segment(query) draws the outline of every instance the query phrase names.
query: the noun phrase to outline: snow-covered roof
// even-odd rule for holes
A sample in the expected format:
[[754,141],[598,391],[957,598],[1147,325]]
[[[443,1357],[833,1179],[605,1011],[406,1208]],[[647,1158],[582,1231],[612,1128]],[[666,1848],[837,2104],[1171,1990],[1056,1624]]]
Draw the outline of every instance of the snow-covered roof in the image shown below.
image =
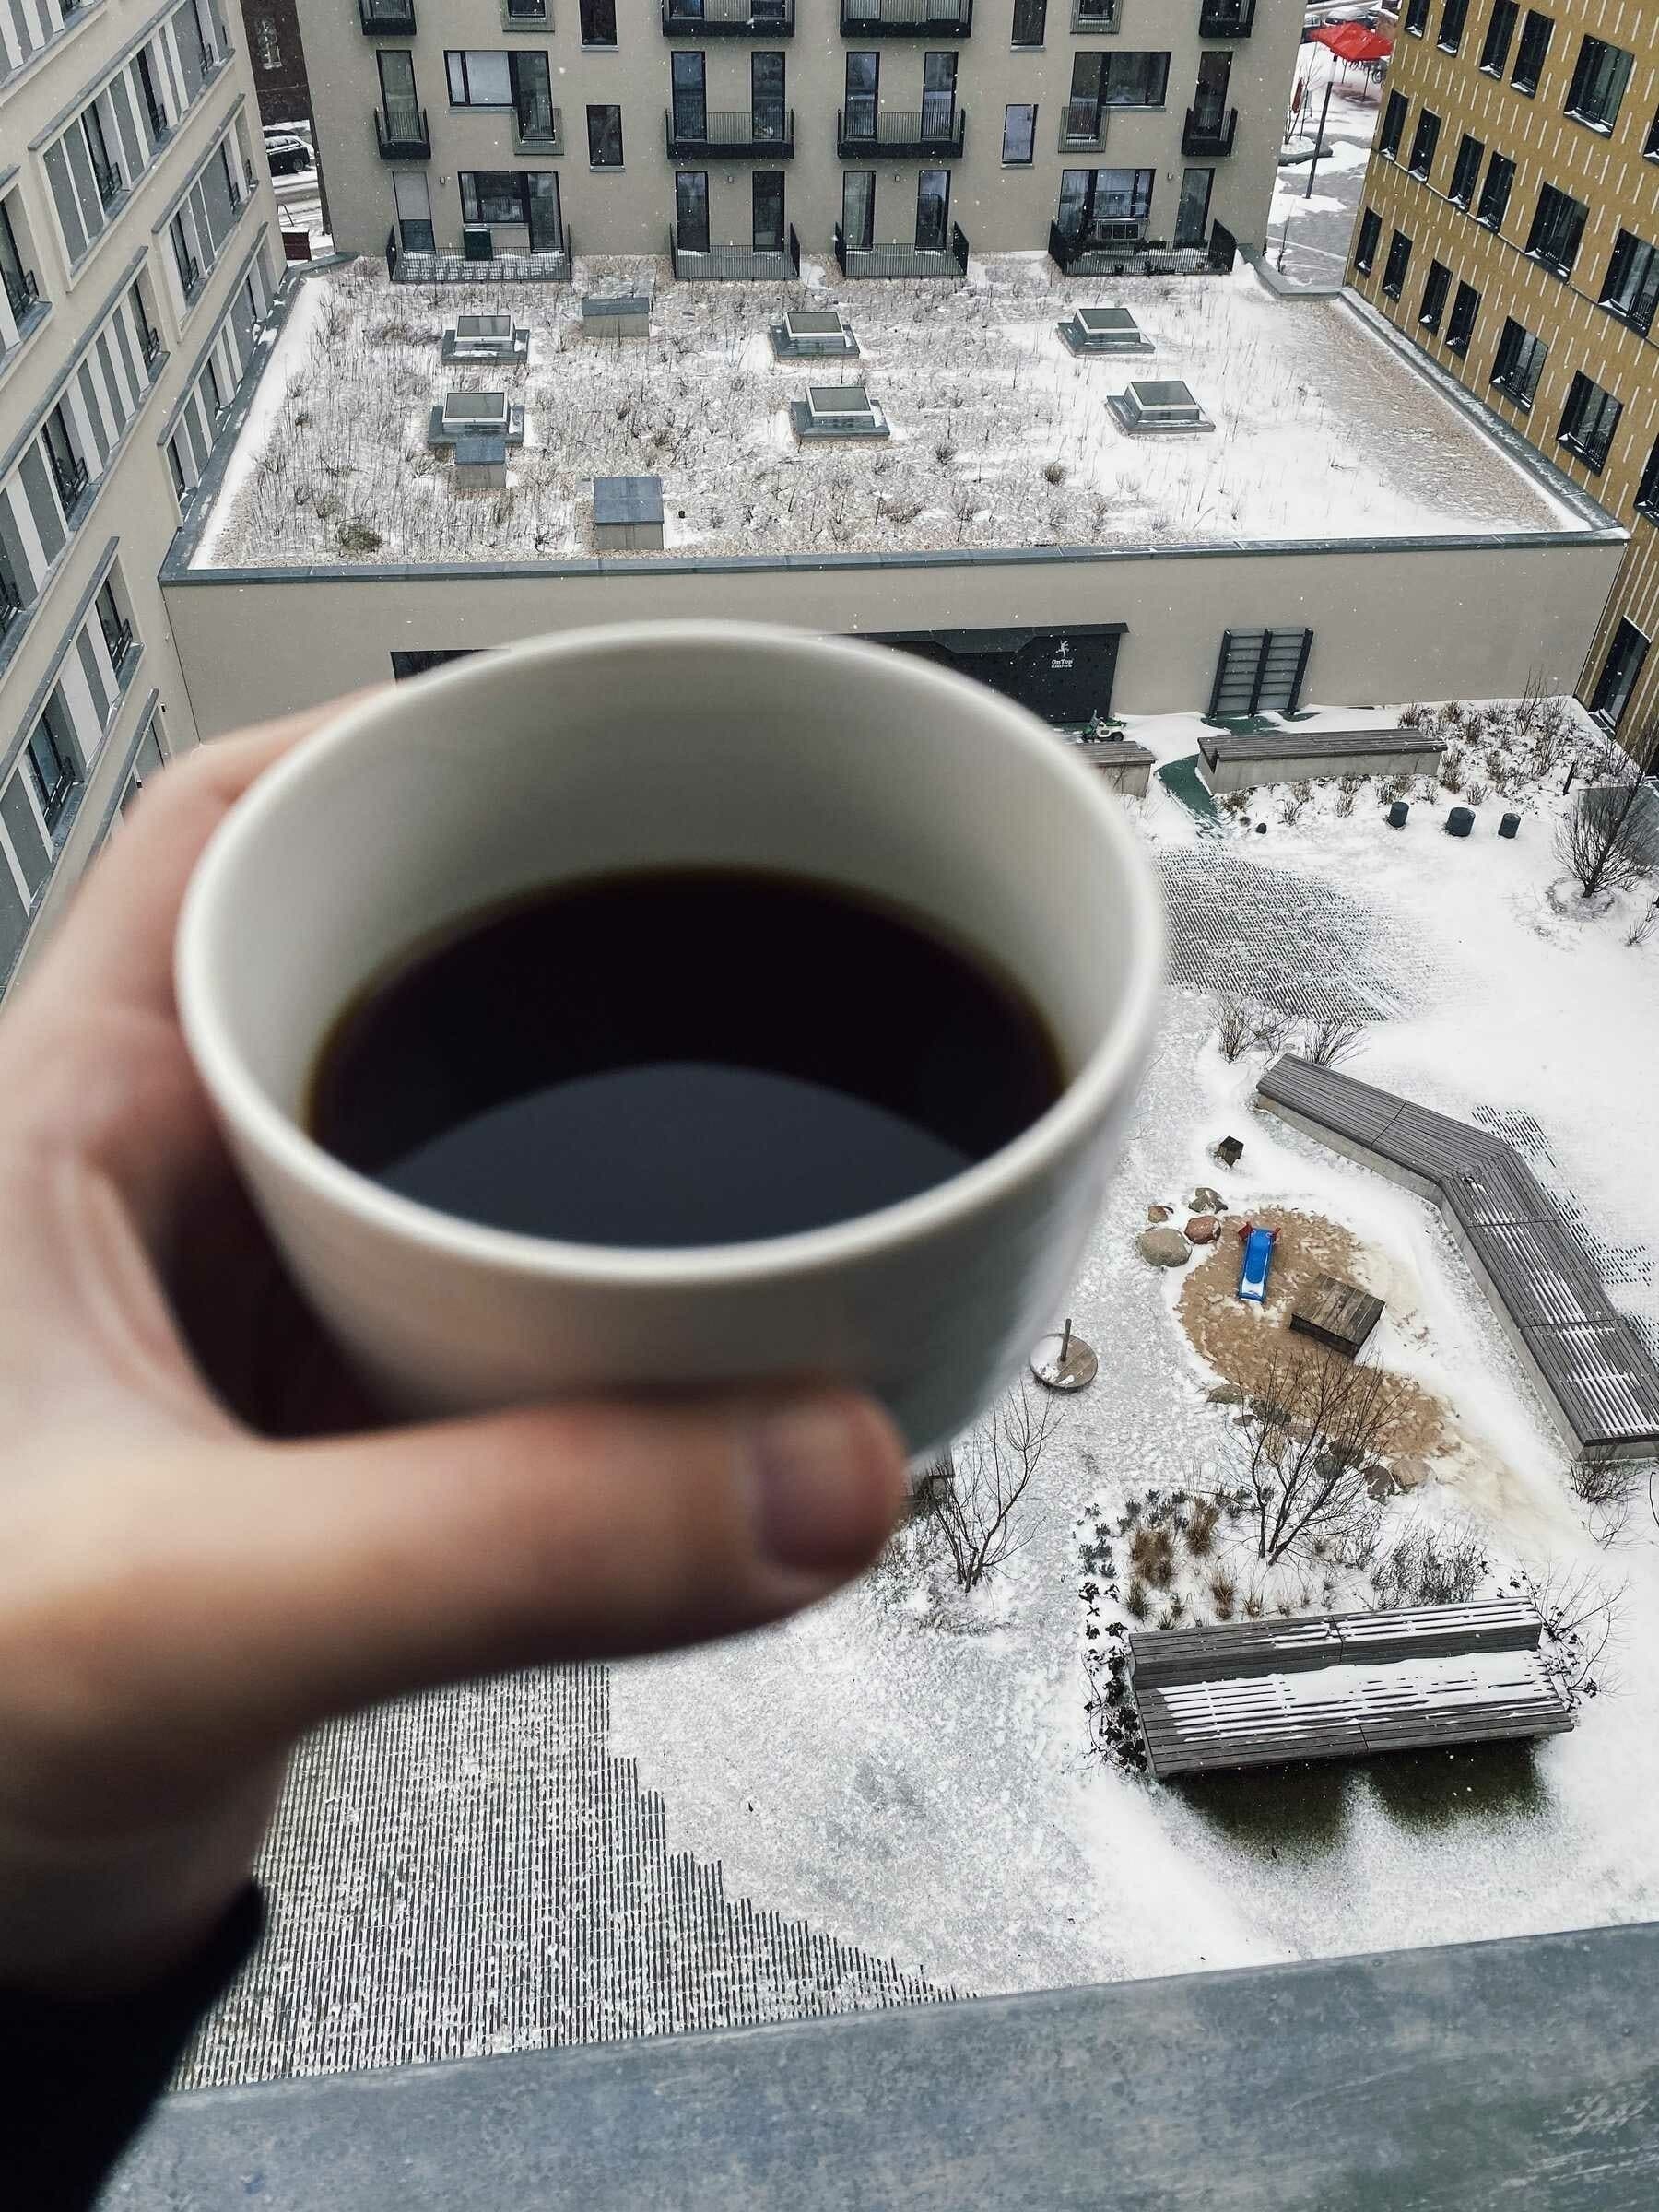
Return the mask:
[[[193,557],[196,565],[349,563],[354,522],[372,527],[377,561],[556,560],[585,554],[583,506],[596,476],[661,476],[671,554],[742,555],[1365,539],[1586,528],[1594,514],[1500,431],[1490,431],[1341,300],[1276,300],[1244,265],[1230,277],[1062,279],[1043,257],[1016,254],[972,263],[970,283],[876,282],[861,287],[855,312],[865,367],[894,428],[877,448],[796,444],[789,419],[801,372],[773,357],[768,330],[788,311],[826,312],[839,302],[809,265],[800,285],[673,285],[644,260],[584,266],[587,284],[654,294],[651,336],[622,350],[582,344],[581,294],[565,286],[514,285],[511,310],[531,331],[528,364],[509,373],[511,401],[526,406],[530,429],[485,524],[425,453],[431,403],[467,384],[463,364],[441,362],[441,331],[459,313],[499,312],[500,288],[395,287],[367,259],[300,281]],[[1076,359],[1058,333],[1079,307],[1124,306],[1158,348],[1159,379],[1190,384],[1218,435],[1137,441],[1118,426],[1100,363]],[[500,386],[501,366],[480,370],[477,387]]]

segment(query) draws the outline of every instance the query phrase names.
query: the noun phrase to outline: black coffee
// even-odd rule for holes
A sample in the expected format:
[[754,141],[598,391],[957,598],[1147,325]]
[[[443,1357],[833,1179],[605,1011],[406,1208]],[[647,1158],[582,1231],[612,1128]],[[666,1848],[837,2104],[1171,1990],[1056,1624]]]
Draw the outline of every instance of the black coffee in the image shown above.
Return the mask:
[[344,1013],[324,1048],[314,1077],[310,1127],[327,1150],[399,1194],[476,1221],[526,1233],[613,1246],[695,1246],[772,1237],[860,1215],[938,1183],[1016,1137],[1057,1098],[1062,1080],[1055,1048],[1038,1015],[1011,983],[901,910],[795,878],[748,871],[684,870],[618,875],[558,888],[482,912],[414,952]]

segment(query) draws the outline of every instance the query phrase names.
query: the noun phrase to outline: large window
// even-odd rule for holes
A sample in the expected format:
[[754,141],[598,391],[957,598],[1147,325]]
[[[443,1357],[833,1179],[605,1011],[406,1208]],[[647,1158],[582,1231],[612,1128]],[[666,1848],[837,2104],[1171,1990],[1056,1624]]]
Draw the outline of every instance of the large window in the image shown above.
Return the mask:
[[620,167],[623,162],[623,140],[620,105],[613,104],[589,104],[586,111],[590,166],[594,168]]
[[1442,49],[1453,53],[1459,51],[1464,34],[1468,13],[1469,0],[1444,0],[1438,42]]
[[1004,165],[1030,165],[1033,161],[1037,108],[1035,104],[1011,103],[1006,106],[1002,158]]
[[1659,249],[1622,229],[1616,242],[1601,297],[1603,306],[1645,335],[1651,332],[1659,302]]
[[1407,166],[1411,173],[1425,181],[1430,176],[1441,126],[1441,118],[1425,108],[1420,111]]
[[1633,69],[1633,56],[1622,49],[1587,35],[1582,42],[1566,105],[1568,113],[1599,130],[1610,131],[1616,122]]
[[1547,354],[1547,345],[1512,318],[1506,320],[1498,347],[1491,377],[1492,383],[1523,409],[1531,406]]
[[1396,300],[1402,297],[1412,250],[1412,241],[1409,236],[1396,229],[1392,235],[1382,288],[1386,295]]
[[55,690],[29,741],[27,751],[37,798],[48,833],[55,830],[78,783],[78,764],[68,729],[68,720]]
[[1040,47],[1044,43],[1046,0],[1014,0],[1011,43],[1016,47]]
[[1620,619],[1591,700],[1591,712],[1609,729],[1617,727],[1630,703],[1649,650],[1650,641],[1628,620]]
[[616,0],[580,0],[581,41],[583,45],[614,46],[618,44]]
[[1056,226],[1064,238],[1084,241],[1110,235],[1110,226],[1126,221],[1143,220],[1149,215],[1155,173],[1152,170],[1065,170],[1062,171]]
[[682,252],[707,253],[710,245],[708,172],[678,171],[676,176],[677,243]]
[[455,106],[506,108],[512,106],[512,86],[508,54],[504,52],[448,50],[445,58],[450,104]]
[[1563,278],[1571,275],[1581,245],[1588,210],[1583,203],[1551,186],[1545,186],[1540,193],[1528,241],[1528,250]]
[[1168,52],[1112,52],[1107,55],[1103,97],[1107,105],[1156,107],[1164,104],[1171,56]]
[[1635,498],[1637,511],[1652,520],[1659,523],[1659,439],[1656,439],[1649,455]]
[[1389,159],[1396,159],[1408,109],[1406,96],[1393,90],[1388,96],[1378,135],[1378,151]]
[[522,171],[501,171],[459,172],[459,184],[464,223],[472,226],[515,226],[525,222]]
[[1368,207],[1362,214],[1355,249],[1355,266],[1361,274],[1370,275],[1373,269],[1382,232],[1381,217]]
[[1313,635],[1309,629],[1256,629],[1224,632],[1208,712],[1218,719],[1236,719],[1265,711],[1291,712],[1298,707]]
[[1524,18],[1511,82],[1515,88],[1529,96],[1535,94],[1547,56],[1554,28],[1553,19],[1540,11],[1529,10]]
[[1520,14],[1518,0],[1494,0],[1479,62],[1479,68],[1500,77],[1506,64]]
[[1406,0],[1404,17],[1404,27],[1406,31],[1418,37],[1423,36],[1427,29],[1430,11],[1430,0]]
[[1435,260],[1431,264],[1424,288],[1419,315],[1419,326],[1431,335],[1439,334],[1451,284],[1451,270],[1444,265]]
[[1559,435],[1561,442],[1580,456],[1594,472],[1599,474],[1605,467],[1622,412],[1622,404],[1582,371],[1573,377]]
[[1473,200],[1485,151],[1485,143],[1465,133],[1462,137],[1449,189],[1449,197],[1453,204],[1466,209]]
[[1490,159],[1477,212],[1478,219],[1495,230],[1500,229],[1508,206],[1515,173],[1515,162],[1495,152]]
[[1465,282],[1460,281],[1447,325],[1445,341],[1448,350],[1460,356],[1467,353],[1476,329],[1481,300],[1480,292]]

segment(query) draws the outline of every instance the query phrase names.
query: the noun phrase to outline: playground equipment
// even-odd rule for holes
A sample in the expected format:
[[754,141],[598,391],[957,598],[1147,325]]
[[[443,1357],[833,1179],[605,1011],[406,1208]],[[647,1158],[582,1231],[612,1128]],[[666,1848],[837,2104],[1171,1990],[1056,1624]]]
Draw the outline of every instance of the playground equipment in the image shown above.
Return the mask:
[[1237,1295],[1241,1300],[1264,1305],[1277,1231],[1245,1221],[1240,1228],[1242,1249]]

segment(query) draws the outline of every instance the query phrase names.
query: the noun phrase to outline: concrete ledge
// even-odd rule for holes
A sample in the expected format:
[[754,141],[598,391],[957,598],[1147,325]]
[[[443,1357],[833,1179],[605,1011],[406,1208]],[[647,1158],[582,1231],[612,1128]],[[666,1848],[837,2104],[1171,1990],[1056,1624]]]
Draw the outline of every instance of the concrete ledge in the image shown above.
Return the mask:
[[1075,738],[1078,757],[1093,770],[1101,774],[1123,796],[1146,797],[1156,756],[1148,748],[1128,740]]
[[1218,794],[1246,791],[1268,784],[1342,776],[1435,776],[1444,747],[1416,731],[1382,728],[1368,731],[1300,733],[1292,724],[1280,731],[1247,735],[1206,731],[1199,739],[1206,782]]

